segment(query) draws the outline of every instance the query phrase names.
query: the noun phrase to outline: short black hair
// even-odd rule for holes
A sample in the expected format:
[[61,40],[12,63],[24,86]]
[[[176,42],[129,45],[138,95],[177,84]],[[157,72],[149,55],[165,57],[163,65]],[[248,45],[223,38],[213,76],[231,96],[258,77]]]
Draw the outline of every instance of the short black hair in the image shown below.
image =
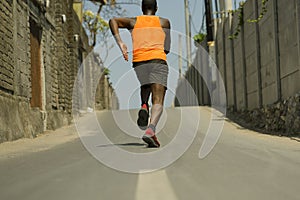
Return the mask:
[[157,1],[155,0],[142,0],[142,9],[145,10],[156,10],[157,8]]

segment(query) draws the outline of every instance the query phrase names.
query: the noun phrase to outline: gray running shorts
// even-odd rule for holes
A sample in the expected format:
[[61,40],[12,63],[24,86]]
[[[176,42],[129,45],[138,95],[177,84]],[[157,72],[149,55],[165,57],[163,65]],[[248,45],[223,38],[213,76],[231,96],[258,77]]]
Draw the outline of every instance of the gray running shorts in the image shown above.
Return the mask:
[[166,61],[158,59],[154,59],[156,60],[152,60],[140,62],[135,62],[133,63],[133,67],[136,73],[138,79],[141,85],[141,86],[149,84],[156,83],[160,84],[166,87],[167,89],[168,73],[169,71],[168,66]]

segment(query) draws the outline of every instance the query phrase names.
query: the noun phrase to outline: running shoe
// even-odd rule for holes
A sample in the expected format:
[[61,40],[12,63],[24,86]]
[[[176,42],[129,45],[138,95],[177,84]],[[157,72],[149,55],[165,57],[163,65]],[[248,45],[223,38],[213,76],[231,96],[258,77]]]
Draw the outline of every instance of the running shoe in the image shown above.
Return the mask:
[[149,148],[159,148],[160,146],[160,144],[156,136],[155,135],[154,131],[150,128],[148,128],[142,138],[142,140],[146,143],[147,143]]
[[145,130],[147,129],[149,116],[149,108],[147,104],[143,104],[140,110],[139,109],[137,124],[138,125],[140,129]]

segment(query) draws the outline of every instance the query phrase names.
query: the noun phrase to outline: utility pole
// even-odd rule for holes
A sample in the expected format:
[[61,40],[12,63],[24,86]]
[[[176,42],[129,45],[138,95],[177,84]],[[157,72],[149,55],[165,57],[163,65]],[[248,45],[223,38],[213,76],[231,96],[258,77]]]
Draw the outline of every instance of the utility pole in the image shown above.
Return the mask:
[[190,20],[189,6],[188,8],[189,4],[188,0],[185,0],[185,15],[186,31],[186,41],[187,45],[186,43],[187,53],[187,67],[190,67],[191,59],[191,37]]
[[212,9],[211,4],[211,0],[205,0],[205,6],[206,20],[207,36],[207,40],[208,42],[213,41],[213,27],[212,18],[211,7]]
[[179,35],[178,37],[179,51],[178,59],[179,69],[179,79],[183,78],[182,77],[182,35]]
[[220,11],[224,13],[225,14],[230,10],[234,9],[233,8],[233,0],[219,0],[220,6]]
[[215,0],[215,8],[216,14],[216,18],[219,18],[219,11],[218,0]]

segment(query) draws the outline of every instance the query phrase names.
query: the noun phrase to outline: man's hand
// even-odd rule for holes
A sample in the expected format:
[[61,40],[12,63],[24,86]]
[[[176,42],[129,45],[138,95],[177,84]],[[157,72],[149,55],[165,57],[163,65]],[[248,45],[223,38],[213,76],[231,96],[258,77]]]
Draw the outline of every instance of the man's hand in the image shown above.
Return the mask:
[[120,41],[119,46],[122,52],[123,56],[126,61],[128,61],[128,49],[126,44],[122,42],[121,43]]
[[128,52],[127,45],[124,43],[123,43],[119,34],[119,28],[126,28],[129,30],[133,29],[134,26],[136,21],[136,18],[114,18],[109,21],[109,25],[112,33],[114,36],[116,41],[122,52],[123,56],[126,61],[128,61]]

